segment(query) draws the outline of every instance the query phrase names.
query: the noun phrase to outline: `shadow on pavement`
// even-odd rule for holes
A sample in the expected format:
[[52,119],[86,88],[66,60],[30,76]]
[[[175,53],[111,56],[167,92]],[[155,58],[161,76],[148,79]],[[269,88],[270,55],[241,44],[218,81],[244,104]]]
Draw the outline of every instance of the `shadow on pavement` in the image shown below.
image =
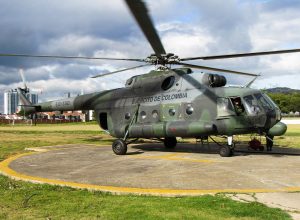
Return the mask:
[[[175,149],[166,149],[162,143],[145,143],[143,144],[138,144],[130,146],[134,149],[137,149],[145,151],[169,152],[193,153],[214,154],[219,154],[219,150],[220,146],[214,143],[205,144],[197,143],[198,144],[192,143],[178,143]],[[274,146],[271,152],[265,150],[263,151],[248,149],[247,143],[242,143],[236,144],[234,156],[238,156],[259,155],[268,155],[276,157],[285,156],[285,155],[292,156],[300,156],[300,149],[294,148],[289,148],[277,146]]]

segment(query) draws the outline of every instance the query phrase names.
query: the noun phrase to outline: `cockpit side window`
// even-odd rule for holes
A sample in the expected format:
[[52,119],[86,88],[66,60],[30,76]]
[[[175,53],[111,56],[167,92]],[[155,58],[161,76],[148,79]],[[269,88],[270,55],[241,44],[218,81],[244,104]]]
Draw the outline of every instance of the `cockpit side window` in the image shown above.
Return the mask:
[[228,98],[218,98],[217,103],[218,117],[224,117],[234,115],[236,115],[233,105],[230,99]]
[[247,112],[251,115],[255,115],[259,113],[260,111],[260,109],[257,104],[257,100],[251,95],[246,95],[248,96],[243,97],[244,103],[245,101],[245,105]]
[[233,102],[234,109],[237,115],[241,115],[245,113],[245,108],[240,97],[233,97],[235,98],[231,98],[232,104]]

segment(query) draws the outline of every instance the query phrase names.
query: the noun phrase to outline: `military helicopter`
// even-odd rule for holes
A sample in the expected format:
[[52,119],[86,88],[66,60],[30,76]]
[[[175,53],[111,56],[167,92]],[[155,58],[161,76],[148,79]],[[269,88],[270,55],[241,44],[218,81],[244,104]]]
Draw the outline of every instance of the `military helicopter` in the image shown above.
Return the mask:
[[[118,155],[125,155],[127,151],[127,145],[140,138],[155,139],[162,141],[166,148],[173,149],[177,143],[176,137],[202,139],[212,135],[221,135],[227,137],[227,144],[221,146],[219,150],[220,156],[227,157],[233,155],[235,146],[233,136],[239,134],[250,134],[255,133],[266,136],[268,150],[273,146],[273,137],[283,135],[287,128],[285,124],[281,122],[281,112],[277,105],[265,94],[259,90],[251,89],[250,86],[253,81],[243,87],[226,87],[226,78],[220,74],[202,73],[193,73],[192,69],[198,69],[257,77],[256,74],[185,63],[185,61],[222,59],[276,54],[300,52],[300,49],[284,50],[211,56],[204,56],[181,58],[174,54],[166,52],[156,31],[146,6],[142,0],[124,0],[154,51],[151,55],[144,59],[132,59],[97,57],[83,57],[23,54],[0,54],[1,56],[42,58],[81,59],[115,60],[136,61],[144,64],[117,71],[94,76],[93,78],[101,77],[151,65],[155,65],[156,69],[146,74],[133,76],[126,81],[125,87],[117,89],[98,92],[33,105],[24,95],[24,90],[19,88],[20,97],[22,102],[22,109],[28,114],[39,112],[85,110],[95,110],[96,119],[102,129],[107,130],[111,136],[118,138],[112,143],[113,152]],[[170,65],[180,65],[180,68],[171,68]]]

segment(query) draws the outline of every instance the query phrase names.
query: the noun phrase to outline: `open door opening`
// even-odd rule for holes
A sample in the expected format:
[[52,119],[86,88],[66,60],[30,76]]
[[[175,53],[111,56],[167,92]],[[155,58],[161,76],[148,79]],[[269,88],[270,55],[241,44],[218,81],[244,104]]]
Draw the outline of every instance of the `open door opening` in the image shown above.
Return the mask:
[[105,112],[101,113],[100,113],[99,117],[100,121],[100,125],[102,129],[107,130],[108,130],[107,115],[107,113]]

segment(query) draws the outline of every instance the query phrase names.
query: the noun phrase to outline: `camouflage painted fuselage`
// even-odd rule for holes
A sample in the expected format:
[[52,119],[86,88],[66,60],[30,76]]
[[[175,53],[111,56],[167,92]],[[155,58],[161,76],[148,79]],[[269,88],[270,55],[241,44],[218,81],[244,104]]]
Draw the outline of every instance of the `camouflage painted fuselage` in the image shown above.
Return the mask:
[[[177,69],[160,71],[152,71],[147,74],[133,77],[128,80],[124,88],[117,89],[89,94],[67,99],[38,104],[35,111],[58,111],[81,110],[95,110],[95,115],[97,120],[102,128],[109,131],[111,135],[119,138],[124,136],[127,129],[129,129],[128,137],[132,138],[191,137],[200,137],[210,135],[230,135],[246,133],[261,133],[268,132],[280,119],[280,109],[268,99],[269,108],[265,108],[264,104],[257,103],[259,111],[253,112],[247,108],[247,104],[243,97],[251,97],[255,98],[254,94],[262,94],[259,90],[246,88],[214,86],[209,79],[209,74],[190,73],[190,68]],[[240,98],[244,105],[244,113],[237,112],[232,102],[235,97]]]

